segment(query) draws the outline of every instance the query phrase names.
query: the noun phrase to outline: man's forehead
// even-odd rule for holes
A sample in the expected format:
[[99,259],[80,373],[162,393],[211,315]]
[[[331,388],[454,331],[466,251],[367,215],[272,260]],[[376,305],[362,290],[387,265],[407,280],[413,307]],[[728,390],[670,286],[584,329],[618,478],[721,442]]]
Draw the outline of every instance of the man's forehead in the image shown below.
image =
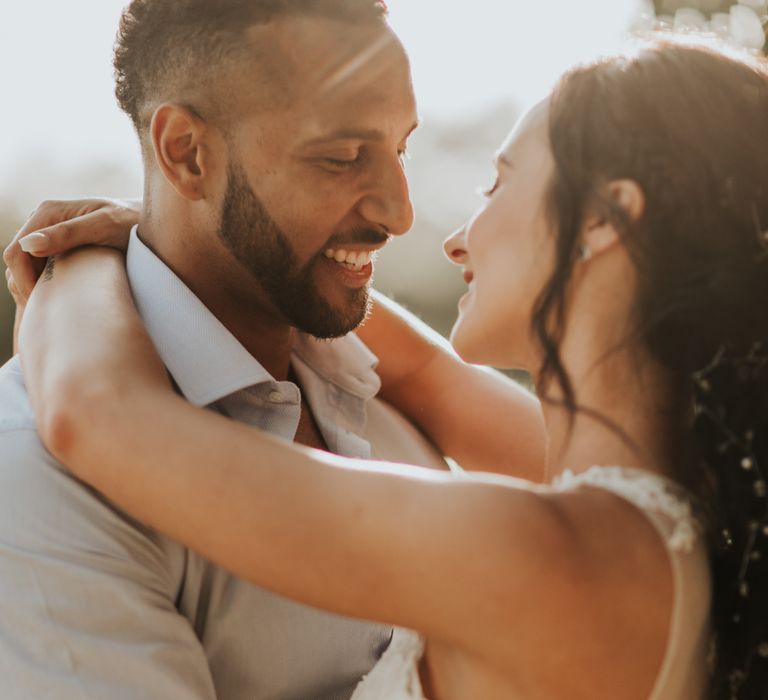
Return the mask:
[[394,34],[385,23],[360,25],[314,17],[293,16],[248,29],[253,52],[253,79],[242,73],[236,79],[240,85],[246,120],[256,119],[255,128],[271,134],[270,140],[276,148],[287,141],[300,148],[324,141],[354,139],[368,141],[405,140],[417,121],[417,112],[407,55]]
[[280,18],[268,24],[252,27],[248,33],[262,72],[288,102],[332,100],[336,98],[349,98],[365,92],[412,92],[408,57],[393,32],[384,24],[356,24],[313,16],[293,15]]

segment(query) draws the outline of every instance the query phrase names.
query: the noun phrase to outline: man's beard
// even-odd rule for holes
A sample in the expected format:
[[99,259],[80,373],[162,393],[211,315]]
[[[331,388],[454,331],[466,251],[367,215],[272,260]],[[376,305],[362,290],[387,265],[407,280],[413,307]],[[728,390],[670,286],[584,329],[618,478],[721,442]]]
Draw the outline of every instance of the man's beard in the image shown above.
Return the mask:
[[[227,189],[223,206],[219,231],[222,241],[242,266],[257,280],[275,309],[297,329],[319,338],[335,338],[345,335],[356,328],[366,317],[370,304],[369,288],[349,289],[342,308],[335,308],[324,299],[313,280],[313,272],[318,264],[327,264],[320,250],[301,267],[288,238],[272,218],[249,184],[244,170],[238,162],[229,165]],[[345,238],[345,242],[378,242],[386,240],[386,236],[373,231],[360,231]]]

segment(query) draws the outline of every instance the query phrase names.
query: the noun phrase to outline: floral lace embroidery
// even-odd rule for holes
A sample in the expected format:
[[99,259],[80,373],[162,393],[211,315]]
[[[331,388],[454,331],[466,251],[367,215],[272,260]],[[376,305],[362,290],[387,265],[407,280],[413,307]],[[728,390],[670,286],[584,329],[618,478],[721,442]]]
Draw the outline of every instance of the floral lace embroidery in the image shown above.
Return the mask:
[[426,700],[423,693],[419,676],[418,666],[424,650],[424,642],[421,636],[409,630],[394,629],[392,642],[378,663],[358,686],[351,700]]
[[699,529],[698,522],[694,515],[691,498],[682,487],[663,477],[646,471],[631,468],[595,466],[577,475],[568,469],[553,480],[553,487],[559,491],[570,490],[583,485],[592,486],[610,491],[630,502],[643,511],[663,514],[673,522],[673,528],[671,534],[667,540],[667,545],[671,551],[691,552],[696,542]]

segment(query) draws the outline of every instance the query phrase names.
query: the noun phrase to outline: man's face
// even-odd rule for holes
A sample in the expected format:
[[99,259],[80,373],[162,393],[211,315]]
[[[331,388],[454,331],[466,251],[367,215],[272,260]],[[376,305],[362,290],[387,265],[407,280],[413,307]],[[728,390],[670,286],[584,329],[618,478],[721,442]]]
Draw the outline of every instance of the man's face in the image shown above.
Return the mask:
[[[229,167],[227,190],[221,217],[220,236],[227,247],[242,265],[258,280],[272,307],[295,326],[319,338],[330,338],[343,336],[358,326],[365,318],[369,304],[368,283],[372,263],[361,260],[352,267],[346,264],[348,281],[344,303],[333,305],[316,285],[317,267],[331,262],[325,255],[314,255],[302,262],[294,251],[289,237],[275,222],[248,182],[247,176],[241,164],[232,162]],[[389,236],[373,228],[355,230],[331,241],[337,250],[354,248],[369,249],[385,245]]]
[[391,32],[383,27],[362,27],[320,18],[287,18],[253,30],[256,40],[269,42],[279,59],[289,106],[267,111],[256,109],[237,124],[229,138],[229,161],[226,193],[222,204],[219,233],[222,241],[259,287],[259,303],[268,314],[319,337],[336,337],[353,330],[365,317],[374,262],[370,258],[393,236],[408,232],[414,219],[402,162],[407,140],[417,120],[407,58]]

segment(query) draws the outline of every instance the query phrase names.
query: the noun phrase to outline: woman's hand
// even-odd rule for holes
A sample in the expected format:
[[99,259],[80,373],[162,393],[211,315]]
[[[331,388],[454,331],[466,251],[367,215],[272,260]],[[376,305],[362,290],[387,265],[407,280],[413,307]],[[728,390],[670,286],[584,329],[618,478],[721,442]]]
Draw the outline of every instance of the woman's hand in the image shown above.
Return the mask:
[[516,383],[497,372],[464,363],[453,351],[448,342],[426,324],[381,294],[374,293],[372,313],[357,333],[379,359],[377,371],[382,381],[380,396],[396,407],[425,433],[445,455],[455,459],[465,470],[498,472],[534,481],[544,480],[547,438],[540,405],[535,397]]
[[48,258],[76,247],[86,245],[101,245],[126,250],[131,228],[138,222],[141,201],[96,198],[90,199],[63,201],[45,201],[36,208],[5,250],[3,256],[6,266],[7,285],[16,305],[16,311],[13,338],[14,352],[18,352],[18,335],[21,322],[29,297],[45,267]]
[[5,250],[3,257],[8,269],[6,276],[9,289],[17,305],[17,311],[22,311],[49,257],[83,245],[101,245],[126,250],[131,228],[138,222],[141,202],[137,201],[100,198],[68,201],[47,201],[38,206]]

